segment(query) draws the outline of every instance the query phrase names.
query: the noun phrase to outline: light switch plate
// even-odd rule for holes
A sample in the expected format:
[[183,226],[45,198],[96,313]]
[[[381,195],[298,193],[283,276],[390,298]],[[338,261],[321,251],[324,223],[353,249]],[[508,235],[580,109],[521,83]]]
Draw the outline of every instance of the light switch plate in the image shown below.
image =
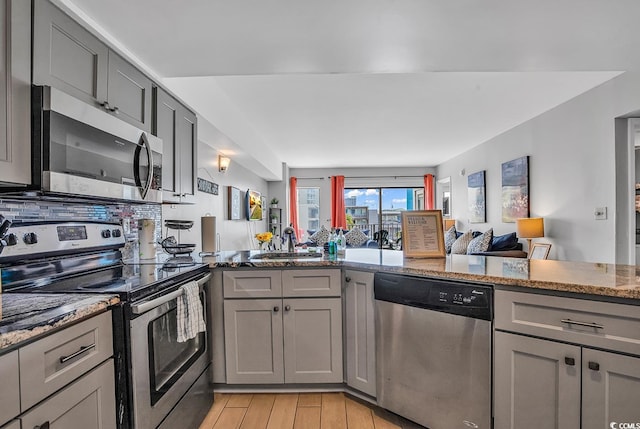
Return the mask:
[[606,220],[607,218],[607,207],[596,207],[594,211],[595,220]]

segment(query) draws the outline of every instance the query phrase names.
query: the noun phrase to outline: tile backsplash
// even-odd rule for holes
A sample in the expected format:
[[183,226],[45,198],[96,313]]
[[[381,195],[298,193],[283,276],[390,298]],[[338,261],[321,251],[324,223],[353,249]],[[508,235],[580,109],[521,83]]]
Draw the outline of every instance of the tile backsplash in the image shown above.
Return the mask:
[[133,250],[132,248],[138,237],[137,224],[138,219],[147,218],[155,220],[155,229],[156,241],[161,239],[161,223],[162,213],[161,206],[156,204],[150,204],[104,203],[85,203],[42,200],[28,200],[0,198],[0,214],[13,222],[46,220],[44,221],[101,221],[122,223],[127,241],[127,245],[124,250],[125,256]]

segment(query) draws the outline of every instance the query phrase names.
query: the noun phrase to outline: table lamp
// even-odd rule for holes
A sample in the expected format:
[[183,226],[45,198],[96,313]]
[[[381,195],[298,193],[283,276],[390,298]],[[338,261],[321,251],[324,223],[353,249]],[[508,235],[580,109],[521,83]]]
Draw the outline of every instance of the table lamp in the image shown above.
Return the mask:
[[527,239],[528,243],[528,247],[527,251],[530,252],[531,251],[532,241],[533,238],[544,237],[544,222],[543,218],[520,218],[516,220],[516,225],[517,233],[518,237]]

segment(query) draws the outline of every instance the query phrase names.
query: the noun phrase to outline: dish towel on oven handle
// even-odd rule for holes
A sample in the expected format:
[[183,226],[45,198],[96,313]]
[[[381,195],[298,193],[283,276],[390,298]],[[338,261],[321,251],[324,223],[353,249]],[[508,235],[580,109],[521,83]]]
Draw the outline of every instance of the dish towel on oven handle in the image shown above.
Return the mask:
[[205,332],[206,330],[203,313],[203,309],[199,294],[199,287],[196,281],[192,281],[180,287],[183,293],[177,299],[177,342],[185,342],[197,336],[199,332]]

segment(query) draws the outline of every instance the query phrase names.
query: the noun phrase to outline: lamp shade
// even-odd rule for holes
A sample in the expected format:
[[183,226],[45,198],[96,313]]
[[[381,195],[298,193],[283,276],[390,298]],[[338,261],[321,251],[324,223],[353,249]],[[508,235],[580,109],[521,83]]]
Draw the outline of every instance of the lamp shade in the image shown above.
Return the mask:
[[544,222],[543,218],[520,218],[516,220],[516,225],[517,235],[522,238],[526,238],[528,239],[540,237],[544,237]]
[[452,226],[455,226],[455,219],[444,219],[444,229],[445,231],[449,230]]

